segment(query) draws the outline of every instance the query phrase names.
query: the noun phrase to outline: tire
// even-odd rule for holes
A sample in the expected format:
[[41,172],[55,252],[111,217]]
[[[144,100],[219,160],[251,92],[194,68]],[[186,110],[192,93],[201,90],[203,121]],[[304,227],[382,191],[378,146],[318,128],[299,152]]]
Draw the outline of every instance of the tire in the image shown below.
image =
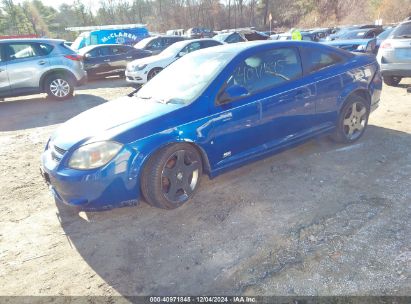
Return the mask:
[[51,99],[58,100],[64,100],[72,97],[74,92],[74,86],[72,80],[68,77],[64,75],[58,74],[54,74],[52,75],[47,77],[45,81],[45,90],[48,95]]
[[363,134],[366,128],[368,123],[369,111],[369,102],[361,96],[357,95],[351,95],[346,102],[340,112],[335,133],[332,136],[333,140],[340,143],[350,144],[358,140]]
[[192,198],[199,186],[203,168],[201,156],[195,147],[190,144],[180,144],[170,145],[162,149],[156,153],[149,159],[142,172],[141,185],[141,191],[147,203],[155,207],[166,209],[174,209],[182,205]]
[[150,71],[147,76],[147,80],[149,81],[150,80],[154,77],[160,72],[162,71],[162,68],[154,68],[151,70]]
[[401,77],[395,76],[385,76],[384,75],[383,80],[386,85],[393,86],[398,86],[398,85],[402,79]]

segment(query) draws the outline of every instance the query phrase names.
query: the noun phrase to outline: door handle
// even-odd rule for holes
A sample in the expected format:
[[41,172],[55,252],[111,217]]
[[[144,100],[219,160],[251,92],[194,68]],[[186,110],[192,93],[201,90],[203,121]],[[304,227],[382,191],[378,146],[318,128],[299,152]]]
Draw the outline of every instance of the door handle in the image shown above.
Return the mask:
[[47,63],[45,62],[47,61],[42,60],[38,61],[39,66],[40,65],[43,65]]
[[132,56],[128,56],[128,57],[125,58],[127,59],[132,59]]
[[106,60],[103,61],[105,62],[110,62],[110,59],[106,59]]

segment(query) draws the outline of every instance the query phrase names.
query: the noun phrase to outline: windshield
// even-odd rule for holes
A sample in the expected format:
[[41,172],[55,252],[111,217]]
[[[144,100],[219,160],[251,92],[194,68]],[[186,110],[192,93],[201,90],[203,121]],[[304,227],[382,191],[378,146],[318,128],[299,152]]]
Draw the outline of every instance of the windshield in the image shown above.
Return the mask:
[[393,37],[391,38],[411,38],[411,22],[409,22],[400,25],[394,29],[391,36]]
[[224,42],[226,38],[230,35],[232,34],[230,33],[226,33],[224,34],[219,34],[213,37],[213,39],[218,40],[216,41]]
[[360,39],[364,37],[367,32],[365,31],[348,31],[343,33],[338,37],[341,39]]
[[165,103],[180,103],[187,104],[191,102],[201,94],[233,57],[234,55],[230,53],[216,53],[214,52],[208,53],[200,51],[186,55],[169,66],[144,85],[135,96],[144,99],[148,99]]
[[187,43],[178,43],[178,42],[171,45],[165,49],[160,53],[162,57],[163,56],[174,56],[178,54],[181,50]]
[[78,50],[86,46],[85,44],[85,40],[88,35],[88,33],[83,33],[79,35],[72,44],[71,47],[72,49],[77,50]]
[[151,37],[143,39],[133,46],[136,48],[140,49],[144,49],[149,42],[156,38],[157,37]]
[[386,39],[390,34],[393,30],[393,28],[389,28],[391,29],[388,29],[383,32],[377,36],[377,39],[382,40]]

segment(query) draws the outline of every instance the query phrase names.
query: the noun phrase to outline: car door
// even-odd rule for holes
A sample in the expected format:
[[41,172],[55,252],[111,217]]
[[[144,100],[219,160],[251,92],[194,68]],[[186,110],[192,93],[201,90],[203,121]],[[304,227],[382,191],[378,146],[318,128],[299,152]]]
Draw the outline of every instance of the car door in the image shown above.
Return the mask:
[[298,48],[288,47],[278,48],[265,53],[261,58],[265,62],[262,73],[267,79],[263,84],[267,89],[266,97],[261,100],[260,140],[269,148],[278,146],[301,139],[310,134],[314,124],[315,106],[317,91],[316,85],[309,78],[303,79],[303,68],[301,59]]
[[[120,72],[125,71],[128,60],[127,57],[128,57],[127,52],[128,50],[126,46],[118,45],[120,46],[110,46],[110,57],[109,55],[110,61],[110,65],[111,67],[110,72]],[[129,61],[133,58],[130,56]]]
[[7,71],[10,88],[13,94],[32,92],[36,92],[40,90],[39,86],[41,77],[48,69],[49,61],[47,57],[40,47],[38,43],[24,42],[11,42],[4,45],[5,58],[7,62]]
[[101,65],[105,63],[101,60],[100,53],[100,47],[96,47],[84,54],[84,64],[85,70],[86,70],[89,77],[91,77],[98,76],[101,71]]
[[314,88],[309,85],[299,87],[303,72],[298,50],[294,48],[275,48],[249,56],[238,65],[223,86],[222,91],[227,90],[231,87],[243,88],[247,93],[227,103],[216,104],[216,109],[220,113],[214,120],[212,132],[214,147],[212,163],[217,169],[265,152],[270,149],[289,142],[295,139],[307,129],[310,125],[307,119],[315,113]]
[[110,56],[111,52],[109,46],[101,46],[92,49],[87,53],[85,63],[85,68],[87,72],[89,77],[98,77],[104,76],[110,73],[112,69],[111,64],[111,60]]
[[6,96],[10,95],[10,91],[11,91],[7,73],[7,63],[4,59],[3,48],[3,44],[0,44],[0,97]]
[[341,71],[341,67],[347,59],[343,56],[333,51],[325,50],[318,47],[304,47],[301,51],[304,68],[304,78],[308,79],[314,83],[316,89],[315,120],[313,120],[313,128],[318,130],[330,128],[335,125],[337,117],[338,100],[342,87],[346,81],[350,81]]

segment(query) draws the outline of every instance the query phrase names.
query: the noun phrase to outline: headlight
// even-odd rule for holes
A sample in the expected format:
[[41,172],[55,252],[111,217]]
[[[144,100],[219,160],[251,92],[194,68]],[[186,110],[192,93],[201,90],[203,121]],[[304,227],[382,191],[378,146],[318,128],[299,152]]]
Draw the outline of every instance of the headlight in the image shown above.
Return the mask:
[[146,64],[138,64],[135,66],[135,70],[142,70],[148,65]]
[[69,161],[69,167],[76,169],[92,169],[97,168],[103,166],[113,159],[121,149],[122,145],[116,142],[110,141],[104,141],[102,142],[97,142],[80,146],[72,155]]

